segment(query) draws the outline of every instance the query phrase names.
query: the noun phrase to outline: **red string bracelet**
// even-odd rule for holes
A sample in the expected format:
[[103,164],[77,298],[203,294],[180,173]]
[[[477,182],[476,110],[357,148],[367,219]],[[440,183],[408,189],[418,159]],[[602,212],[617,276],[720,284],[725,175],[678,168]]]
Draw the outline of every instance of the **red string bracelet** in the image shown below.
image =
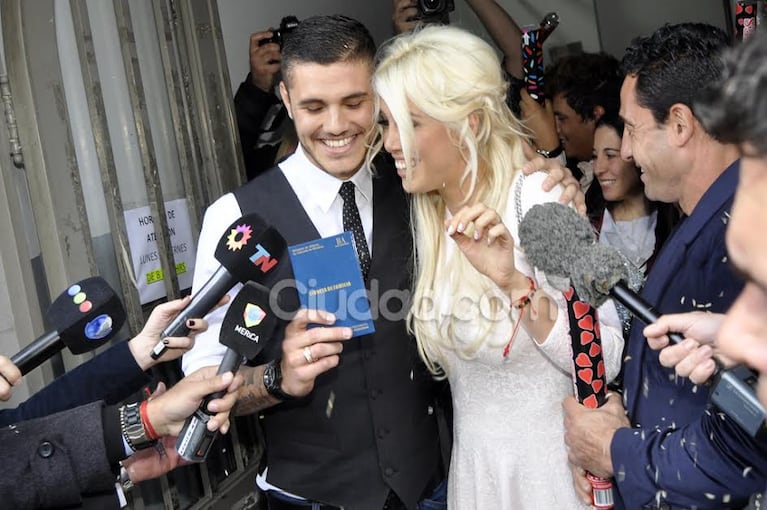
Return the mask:
[[148,418],[147,406],[148,400],[144,400],[140,405],[140,415],[142,424],[149,440],[158,440],[160,437],[154,429],[151,424]]
[[527,276],[526,277],[529,283],[529,288],[527,292],[515,300],[511,303],[511,307],[521,311],[515,324],[511,335],[503,351],[503,357],[506,358],[510,350],[511,345],[516,336],[523,317],[524,311],[528,304],[530,305],[532,311],[534,311],[532,299],[536,290],[534,281],[531,277]]

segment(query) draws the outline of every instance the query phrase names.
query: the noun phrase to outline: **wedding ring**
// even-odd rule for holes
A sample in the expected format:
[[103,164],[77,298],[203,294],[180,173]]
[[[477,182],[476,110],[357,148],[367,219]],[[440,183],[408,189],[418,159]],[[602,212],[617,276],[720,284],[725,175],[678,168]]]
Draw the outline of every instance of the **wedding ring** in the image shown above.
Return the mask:
[[312,355],[311,348],[310,344],[309,346],[304,347],[303,351],[303,355],[308,364],[312,364],[315,360]]

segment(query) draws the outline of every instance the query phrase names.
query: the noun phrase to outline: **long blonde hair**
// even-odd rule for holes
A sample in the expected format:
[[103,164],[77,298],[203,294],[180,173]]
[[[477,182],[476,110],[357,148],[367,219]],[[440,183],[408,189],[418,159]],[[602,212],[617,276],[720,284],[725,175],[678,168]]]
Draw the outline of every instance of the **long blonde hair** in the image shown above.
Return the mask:
[[[511,113],[505,101],[508,85],[502,76],[500,63],[494,49],[480,38],[464,30],[449,26],[427,26],[415,32],[394,37],[382,48],[373,81],[378,100],[385,101],[398,128],[409,176],[415,156],[414,129],[409,110],[411,105],[444,125],[464,156],[466,167],[460,187],[467,189],[466,202],[471,197],[502,213],[505,209],[512,181],[525,160],[522,145],[527,136],[519,120]],[[437,329],[430,325],[435,317],[424,317],[424,307],[432,302],[436,282],[453,282],[450,289],[440,288],[440,295],[460,296],[478,302],[496,287],[491,281],[477,272],[463,256],[453,257],[449,262],[440,258],[444,248],[444,221],[447,207],[437,191],[415,195],[411,203],[413,236],[415,241],[415,283],[412,302],[408,315],[408,330],[415,335],[420,353],[430,370],[439,377],[445,377],[439,347],[454,350],[460,357],[471,358],[481,346],[487,330],[468,341],[453,341],[452,334],[462,312],[463,299],[453,299],[444,322],[440,320]],[[370,159],[382,147],[381,126],[369,155]]]

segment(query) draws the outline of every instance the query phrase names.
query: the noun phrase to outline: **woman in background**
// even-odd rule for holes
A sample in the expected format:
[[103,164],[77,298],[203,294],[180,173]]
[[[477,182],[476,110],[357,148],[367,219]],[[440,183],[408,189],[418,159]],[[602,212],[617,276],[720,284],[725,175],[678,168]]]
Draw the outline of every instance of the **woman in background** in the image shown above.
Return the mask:
[[[591,198],[596,206],[589,211],[591,221],[598,233],[600,243],[613,247],[623,256],[629,271],[630,279],[629,286],[637,292],[641,289],[645,275],[651,266],[655,256],[679,219],[679,215],[675,205],[649,201],[644,194],[644,186],[640,178],[641,170],[631,161],[626,161],[621,158],[620,150],[624,127],[623,121],[616,115],[605,115],[598,120],[594,135],[593,164],[594,176],[599,185],[590,187]],[[621,306],[617,307],[627,334],[630,323],[629,312]]]

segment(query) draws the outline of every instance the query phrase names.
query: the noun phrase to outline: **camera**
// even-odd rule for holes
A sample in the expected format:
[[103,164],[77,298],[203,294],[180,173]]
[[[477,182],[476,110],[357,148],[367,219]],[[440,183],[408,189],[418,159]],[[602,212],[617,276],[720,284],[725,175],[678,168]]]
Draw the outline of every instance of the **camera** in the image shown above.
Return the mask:
[[270,43],[276,43],[282,48],[284,37],[289,34],[298,26],[299,22],[298,18],[294,16],[287,16],[282,18],[278,29],[274,31],[272,37],[267,39],[263,39],[259,41],[259,45],[262,45]]
[[455,9],[454,0],[418,0],[417,5],[419,14],[419,18],[424,20],[445,17],[447,14]]

